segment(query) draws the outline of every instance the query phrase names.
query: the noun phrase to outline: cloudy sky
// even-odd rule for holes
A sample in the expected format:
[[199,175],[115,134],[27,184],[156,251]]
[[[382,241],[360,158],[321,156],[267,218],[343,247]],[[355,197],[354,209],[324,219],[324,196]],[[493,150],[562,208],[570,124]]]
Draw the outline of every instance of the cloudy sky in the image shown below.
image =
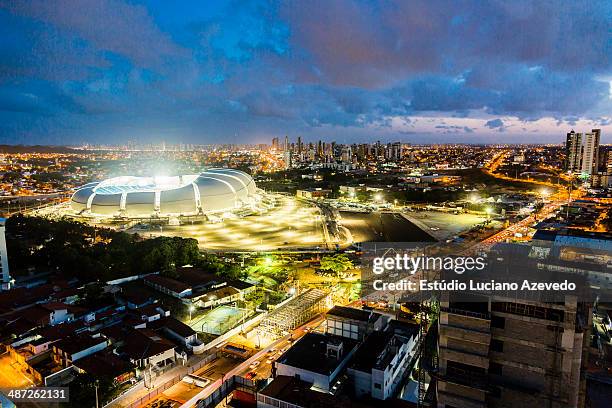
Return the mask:
[[274,136],[349,141],[401,140],[416,143],[469,142],[560,142],[571,128],[585,132],[596,126],[603,129],[603,141],[612,142],[612,1],[408,1],[246,1],[30,0],[0,0],[0,143],[47,144],[153,142],[211,143],[216,142],[268,142]]

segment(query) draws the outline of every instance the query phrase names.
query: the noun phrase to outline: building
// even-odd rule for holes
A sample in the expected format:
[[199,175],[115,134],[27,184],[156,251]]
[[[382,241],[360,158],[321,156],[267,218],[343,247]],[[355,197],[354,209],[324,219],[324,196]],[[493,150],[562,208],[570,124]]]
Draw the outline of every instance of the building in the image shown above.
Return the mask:
[[494,407],[548,407],[559,408],[584,406],[585,379],[582,374],[586,365],[585,356],[589,345],[590,308],[577,302],[575,297],[566,297],[565,302],[550,303],[497,297],[475,297],[470,301],[454,302],[444,297],[440,303],[437,386],[437,408],[460,407],[476,408]]
[[186,175],[166,177],[137,177],[127,176],[108,179],[98,183],[90,183],[77,190],[71,198],[71,209],[79,214],[97,216],[117,216],[137,218],[156,216],[180,216],[229,212],[254,205],[261,199],[260,192],[250,175],[241,171],[232,169],[210,169],[198,175]]
[[280,407],[287,408],[373,408],[375,405],[368,404],[354,401],[343,395],[340,396],[318,392],[311,389],[311,384],[294,377],[282,376],[278,376],[257,394],[257,408],[276,408]]
[[591,175],[598,172],[599,164],[599,148],[601,129],[594,129],[589,133],[577,133],[573,131],[569,132],[566,137],[566,160],[565,167],[566,171],[587,175]]
[[334,393],[335,383],[341,371],[345,368],[357,349],[358,341],[328,334],[308,333],[297,342],[275,362],[276,375],[293,377],[305,382],[312,384],[312,389],[326,393]]
[[363,340],[366,336],[375,331],[381,331],[387,326],[387,318],[380,314],[369,310],[365,310],[341,306],[335,306],[326,313],[326,333],[359,341]]
[[5,228],[6,218],[0,218],[0,290],[10,290],[13,281],[10,275],[9,269],[7,249],[6,245]]
[[332,191],[328,189],[316,188],[311,188],[307,189],[296,190],[296,197],[300,198],[313,199],[326,198],[330,195]]
[[226,280],[215,275],[198,268],[188,267],[176,269],[179,277],[175,279],[154,274],[146,276],[143,280],[144,284],[158,291],[176,298],[182,299],[184,303],[202,307],[211,307],[235,302],[244,299],[244,296],[255,289],[255,285],[239,280]]
[[412,325],[408,336],[399,335],[390,330],[371,333],[359,348],[347,371],[353,383],[355,396],[359,398],[369,396],[376,399],[385,400],[394,397],[399,387],[410,372],[416,361],[416,348],[419,329],[418,325]]
[[133,366],[128,362],[123,360],[113,353],[106,349],[92,354],[80,359],[73,364],[77,372],[90,374],[96,378],[110,380],[119,384],[123,384],[133,378],[135,374]]
[[102,350],[106,348],[108,344],[108,340],[104,336],[85,334],[79,334],[66,337],[52,344],[53,359],[57,363],[64,367],[70,366],[73,362]]
[[144,328],[146,329],[132,329],[129,334],[125,336],[125,341],[123,345],[119,350],[120,353],[127,356],[132,364],[136,367],[142,369],[149,367],[162,367],[176,362],[176,345],[172,342],[153,330]]
[[578,171],[581,167],[582,145],[582,133],[577,133],[573,130],[567,134],[566,139],[566,155],[565,170],[570,172],[574,172]]

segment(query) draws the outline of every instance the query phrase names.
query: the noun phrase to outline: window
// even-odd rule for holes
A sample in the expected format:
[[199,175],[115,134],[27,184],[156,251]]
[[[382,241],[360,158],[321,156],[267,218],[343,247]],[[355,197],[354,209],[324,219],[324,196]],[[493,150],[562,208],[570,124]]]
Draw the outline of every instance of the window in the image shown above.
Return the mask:
[[498,375],[502,375],[502,365],[498,364],[499,363],[490,362],[489,367],[489,373],[492,374]]
[[496,316],[492,316],[491,321],[491,327],[502,329],[506,328],[505,327],[505,318],[503,317]]
[[381,384],[379,383],[375,383],[374,386],[376,389],[381,389]]
[[491,351],[499,352],[503,352],[503,341],[495,339],[491,339],[490,347]]

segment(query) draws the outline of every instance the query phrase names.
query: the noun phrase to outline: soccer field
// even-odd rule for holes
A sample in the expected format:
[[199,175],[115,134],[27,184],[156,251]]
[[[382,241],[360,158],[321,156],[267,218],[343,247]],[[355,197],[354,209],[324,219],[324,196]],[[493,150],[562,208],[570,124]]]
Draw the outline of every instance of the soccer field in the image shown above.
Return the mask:
[[219,306],[204,316],[191,322],[190,325],[195,331],[203,332],[220,336],[248,319],[247,318],[254,312],[248,310],[229,306]]

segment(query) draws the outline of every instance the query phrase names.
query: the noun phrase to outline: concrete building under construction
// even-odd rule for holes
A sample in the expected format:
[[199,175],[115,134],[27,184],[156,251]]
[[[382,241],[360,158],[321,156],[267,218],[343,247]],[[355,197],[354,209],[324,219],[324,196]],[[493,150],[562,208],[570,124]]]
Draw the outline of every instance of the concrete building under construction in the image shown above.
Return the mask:
[[497,297],[483,296],[472,301],[453,302],[443,298],[440,304],[437,385],[437,408],[532,407],[548,407],[552,408],[583,407],[585,403],[585,371],[591,321],[591,308],[587,304],[578,302],[575,297],[565,296],[565,302],[550,303]]

